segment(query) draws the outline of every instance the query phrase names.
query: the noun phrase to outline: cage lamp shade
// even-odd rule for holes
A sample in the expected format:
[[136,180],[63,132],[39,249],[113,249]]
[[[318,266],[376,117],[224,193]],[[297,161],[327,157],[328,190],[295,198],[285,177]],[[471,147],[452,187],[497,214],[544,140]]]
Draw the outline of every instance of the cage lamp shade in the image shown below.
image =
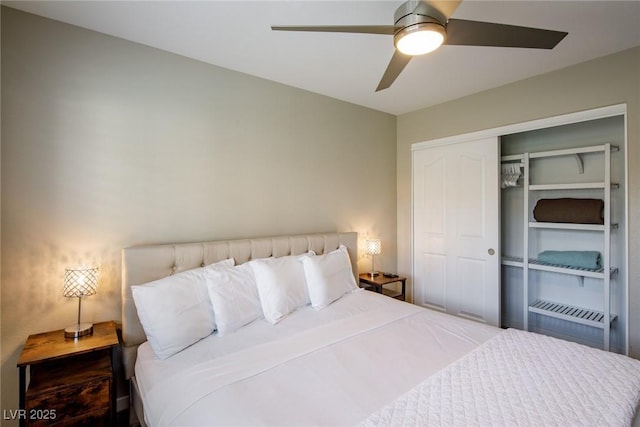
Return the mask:
[[381,253],[381,241],[378,239],[368,239],[367,242],[366,249],[366,253],[369,255],[380,255]]
[[98,267],[75,267],[65,269],[63,296],[71,298],[78,298],[78,317],[77,324],[65,328],[65,337],[70,338],[79,338],[86,335],[91,335],[93,332],[93,325],[90,323],[81,323],[81,303],[82,297],[96,295],[98,285],[99,271]]
[[374,259],[375,255],[381,255],[381,243],[380,239],[367,239],[366,243],[365,252],[372,257],[372,265],[371,272],[369,273],[371,277],[377,276],[380,274],[375,271],[374,264]]

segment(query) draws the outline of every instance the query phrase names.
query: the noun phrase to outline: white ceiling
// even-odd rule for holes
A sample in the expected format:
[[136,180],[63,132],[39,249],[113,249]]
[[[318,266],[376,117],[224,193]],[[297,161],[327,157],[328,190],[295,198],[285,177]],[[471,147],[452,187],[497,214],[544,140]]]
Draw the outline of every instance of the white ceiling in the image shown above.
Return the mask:
[[360,34],[273,32],[270,25],[392,25],[394,11],[403,1],[46,1],[1,1],[5,5],[235,70],[393,114],[405,113],[640,45],[640,0],[628,1],[554,1],[520,0],[498,1],[464,0],[452,17],[566,31],[569,35],[553,50],[452,46],[444,46],[432,54],[414,58],[391,87],[378,93],[374,91],[394,51],[392,36]]

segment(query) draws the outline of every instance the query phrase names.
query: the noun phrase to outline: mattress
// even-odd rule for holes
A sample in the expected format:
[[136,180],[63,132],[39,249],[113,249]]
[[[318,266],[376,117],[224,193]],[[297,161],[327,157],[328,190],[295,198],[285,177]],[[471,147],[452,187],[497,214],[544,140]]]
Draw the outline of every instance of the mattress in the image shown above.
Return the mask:
[[223,338],[213,334],[166,360],[155,359],[148,342],[140,346],[135,367],[135,373],[145,409],[145,419],[150,426],[181,425],[197,426],[212,425],[355,425],[434,374],[502,332],[497,328],[425,309],[370,292],[362,291],[348,294],[320,312],[308,307],[298,310],[276,325],[259,320]]

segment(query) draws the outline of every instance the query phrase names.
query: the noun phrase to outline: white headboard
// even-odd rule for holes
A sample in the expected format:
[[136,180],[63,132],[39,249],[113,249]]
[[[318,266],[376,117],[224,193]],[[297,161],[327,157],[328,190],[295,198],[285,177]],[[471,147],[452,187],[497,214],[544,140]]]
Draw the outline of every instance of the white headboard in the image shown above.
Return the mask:
[[342,244],[348,248],[354,274],[357,276],[357,233],[351,232],[344,233],[327,233],[233,240],[170,244],[132,247],[123,249],[122,256],[122,302],[123,362],[127,380],[133,375],[138,345],[146,341],[146,336],[140,323],[132,296],[130,286],[142,284],[183,271],[203,266],[232,257],[238,265],[253,259],[300,254],[312,250],[319,255],[336,249]]

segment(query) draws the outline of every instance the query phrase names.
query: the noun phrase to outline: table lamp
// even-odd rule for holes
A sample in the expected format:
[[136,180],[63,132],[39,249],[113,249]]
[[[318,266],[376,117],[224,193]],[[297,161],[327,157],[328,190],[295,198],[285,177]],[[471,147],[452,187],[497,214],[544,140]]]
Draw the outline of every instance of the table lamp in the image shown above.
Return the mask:
[[64,285],[63,294],[65,297],[78,298],[78,315],[77,324],[65,328],[65,338],[79,338],[84,336],[93,334],[93,324],[89,323],[81,323],[81,303],[82,297],[89,296],[96,294],[98,283],[98,267],[78,267],[74,268],[69,268],[65,269]]
[[372,257],[372,266],[370,274],[371,278],[379,275],[379,273],[375,271],[374,264],[374,259],[375,255],[381,255],[381,239],[367,239],[366,243],[366,253]]

